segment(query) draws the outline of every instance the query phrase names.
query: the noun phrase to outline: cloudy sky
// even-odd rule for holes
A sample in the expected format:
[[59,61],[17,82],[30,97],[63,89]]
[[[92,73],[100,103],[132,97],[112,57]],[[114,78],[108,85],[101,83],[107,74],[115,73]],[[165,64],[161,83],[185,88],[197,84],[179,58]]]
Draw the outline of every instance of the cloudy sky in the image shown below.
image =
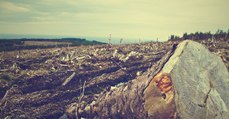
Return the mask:
[[229,15],[228,11],[229,7],[229,0],[0,0],[0,34],[12,34],[35,35],[72,36],[79,37],[99,37],[107,38],[111,33],[113,38],[134,39],[154,39],[159,38],[159,40],[167,40],[169,35],[173,34],[180,35],[186,32],[193,32],[200,31],[205,32],[210,31],[214,32],[218,29],[227,30],[229,27]]

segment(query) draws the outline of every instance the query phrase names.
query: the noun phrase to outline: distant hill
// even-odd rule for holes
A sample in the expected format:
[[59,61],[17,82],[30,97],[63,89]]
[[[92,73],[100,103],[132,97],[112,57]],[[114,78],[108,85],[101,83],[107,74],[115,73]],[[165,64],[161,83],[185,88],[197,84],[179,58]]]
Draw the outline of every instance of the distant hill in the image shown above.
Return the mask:
[[102,42],[101,42],[93,40],[94,41],[89,41],[85,39],[79,38],[61,38],[57,39],[41,38],[22,38],[18,39],[0,39],[0,51],[9,51],[13,50],[30,49],[44,48],[61,47],[75,46],[86,45],[90,45],[107,44]]

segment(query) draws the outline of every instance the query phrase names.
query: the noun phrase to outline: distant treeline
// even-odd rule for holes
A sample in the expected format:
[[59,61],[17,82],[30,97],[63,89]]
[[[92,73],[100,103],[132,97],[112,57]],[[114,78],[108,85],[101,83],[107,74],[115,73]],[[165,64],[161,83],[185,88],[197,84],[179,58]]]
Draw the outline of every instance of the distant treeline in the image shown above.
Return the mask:
[[[46,48],[61,47],[74,46],[87,45],[91,45],[104,44],[106,43],[95,41],[89,41],[85,39],[77,38],[69,38],[53,39],[49,39],[33,38],[31,39],[24,38],[20,39],[0,39],[0,51],[9,51],[13,50],[30,49]],[[59,44],[56,44],[54,43],[50,45],[36,45],[38,44],[30,45],[25,45],[26,40],[27,41],[38,41],[43,42],[60,42]],[[65,42],[65,43],[61,44],[61,42],[64,42]],[[69,43],[70,44],[65,44],[67,43],[66,42]]]
[[171,35],[169,39],[170,40],[184,40],[188,39],[193,40],[206,40],[210,39],[221,40],[228,40],[229,38],[229,28],[227,32],[222,30],[218,30],[214,33],[208,32],[204,32],[206,33],[200,32],[191,33],[187,34],[189,33],[184,33],[183,36],[180,37],[175,35]]

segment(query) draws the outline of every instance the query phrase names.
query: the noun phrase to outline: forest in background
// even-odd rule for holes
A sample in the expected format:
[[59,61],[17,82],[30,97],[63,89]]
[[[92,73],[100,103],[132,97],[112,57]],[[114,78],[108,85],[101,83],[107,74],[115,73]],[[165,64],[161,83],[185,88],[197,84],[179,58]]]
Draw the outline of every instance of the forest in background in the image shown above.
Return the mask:
[[69,38],[51,39],[34,38],[26,39],[28,38],[24,38],[20,39],[0,39],[0,51],[10,51],[15,50],[30,49],[34,49],[41,48],[39,49],[45,48],[62,47],[74,46],[87,45],[105,44],[106,43],[95,41],[96,40],[91,41],[85,40],[87,39],[77,38]]
[[215,39],[220,40],[224,40],[229,39],[229,29],[226,31],[225,31],[218,29],[215,33],[211,33],[210,31],[208,32],[204,32],[203,34],[203,32],[187,33],[187,32],[183,34],[183,36],[171,35],[169,38],[169,40],[188,40],[186,39],[195,40],[205,40],[212,39],[217,40]]

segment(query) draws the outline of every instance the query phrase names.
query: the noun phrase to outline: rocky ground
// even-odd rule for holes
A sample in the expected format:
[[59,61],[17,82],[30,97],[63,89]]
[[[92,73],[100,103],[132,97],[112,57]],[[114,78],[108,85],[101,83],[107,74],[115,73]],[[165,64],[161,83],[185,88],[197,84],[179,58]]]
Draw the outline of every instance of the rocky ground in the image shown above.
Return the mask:
[[[85,46],[73,47],[32,50],[27,50],[4,52],[0,52],[0,111],[1,109],[0,117],[3,118],[9,117],[10,118],[59,118],[65,113],[66,109],[71,103],[78,102],[91,103],[92,98],[96,98],[96,95],[104,91],[110,90],[116,86],[134,79],[139,76],[158,61],[179,42],[180,41],[170,41],[166,42],[154,42],[137,44],[117,45],[105,45]],[[228,40],[219,40],[215,41],[209,40],[204,40],[199,42],[207,46],[210,51],[219,55],[222,59],[228,70],[229,68],[229,45]]]

